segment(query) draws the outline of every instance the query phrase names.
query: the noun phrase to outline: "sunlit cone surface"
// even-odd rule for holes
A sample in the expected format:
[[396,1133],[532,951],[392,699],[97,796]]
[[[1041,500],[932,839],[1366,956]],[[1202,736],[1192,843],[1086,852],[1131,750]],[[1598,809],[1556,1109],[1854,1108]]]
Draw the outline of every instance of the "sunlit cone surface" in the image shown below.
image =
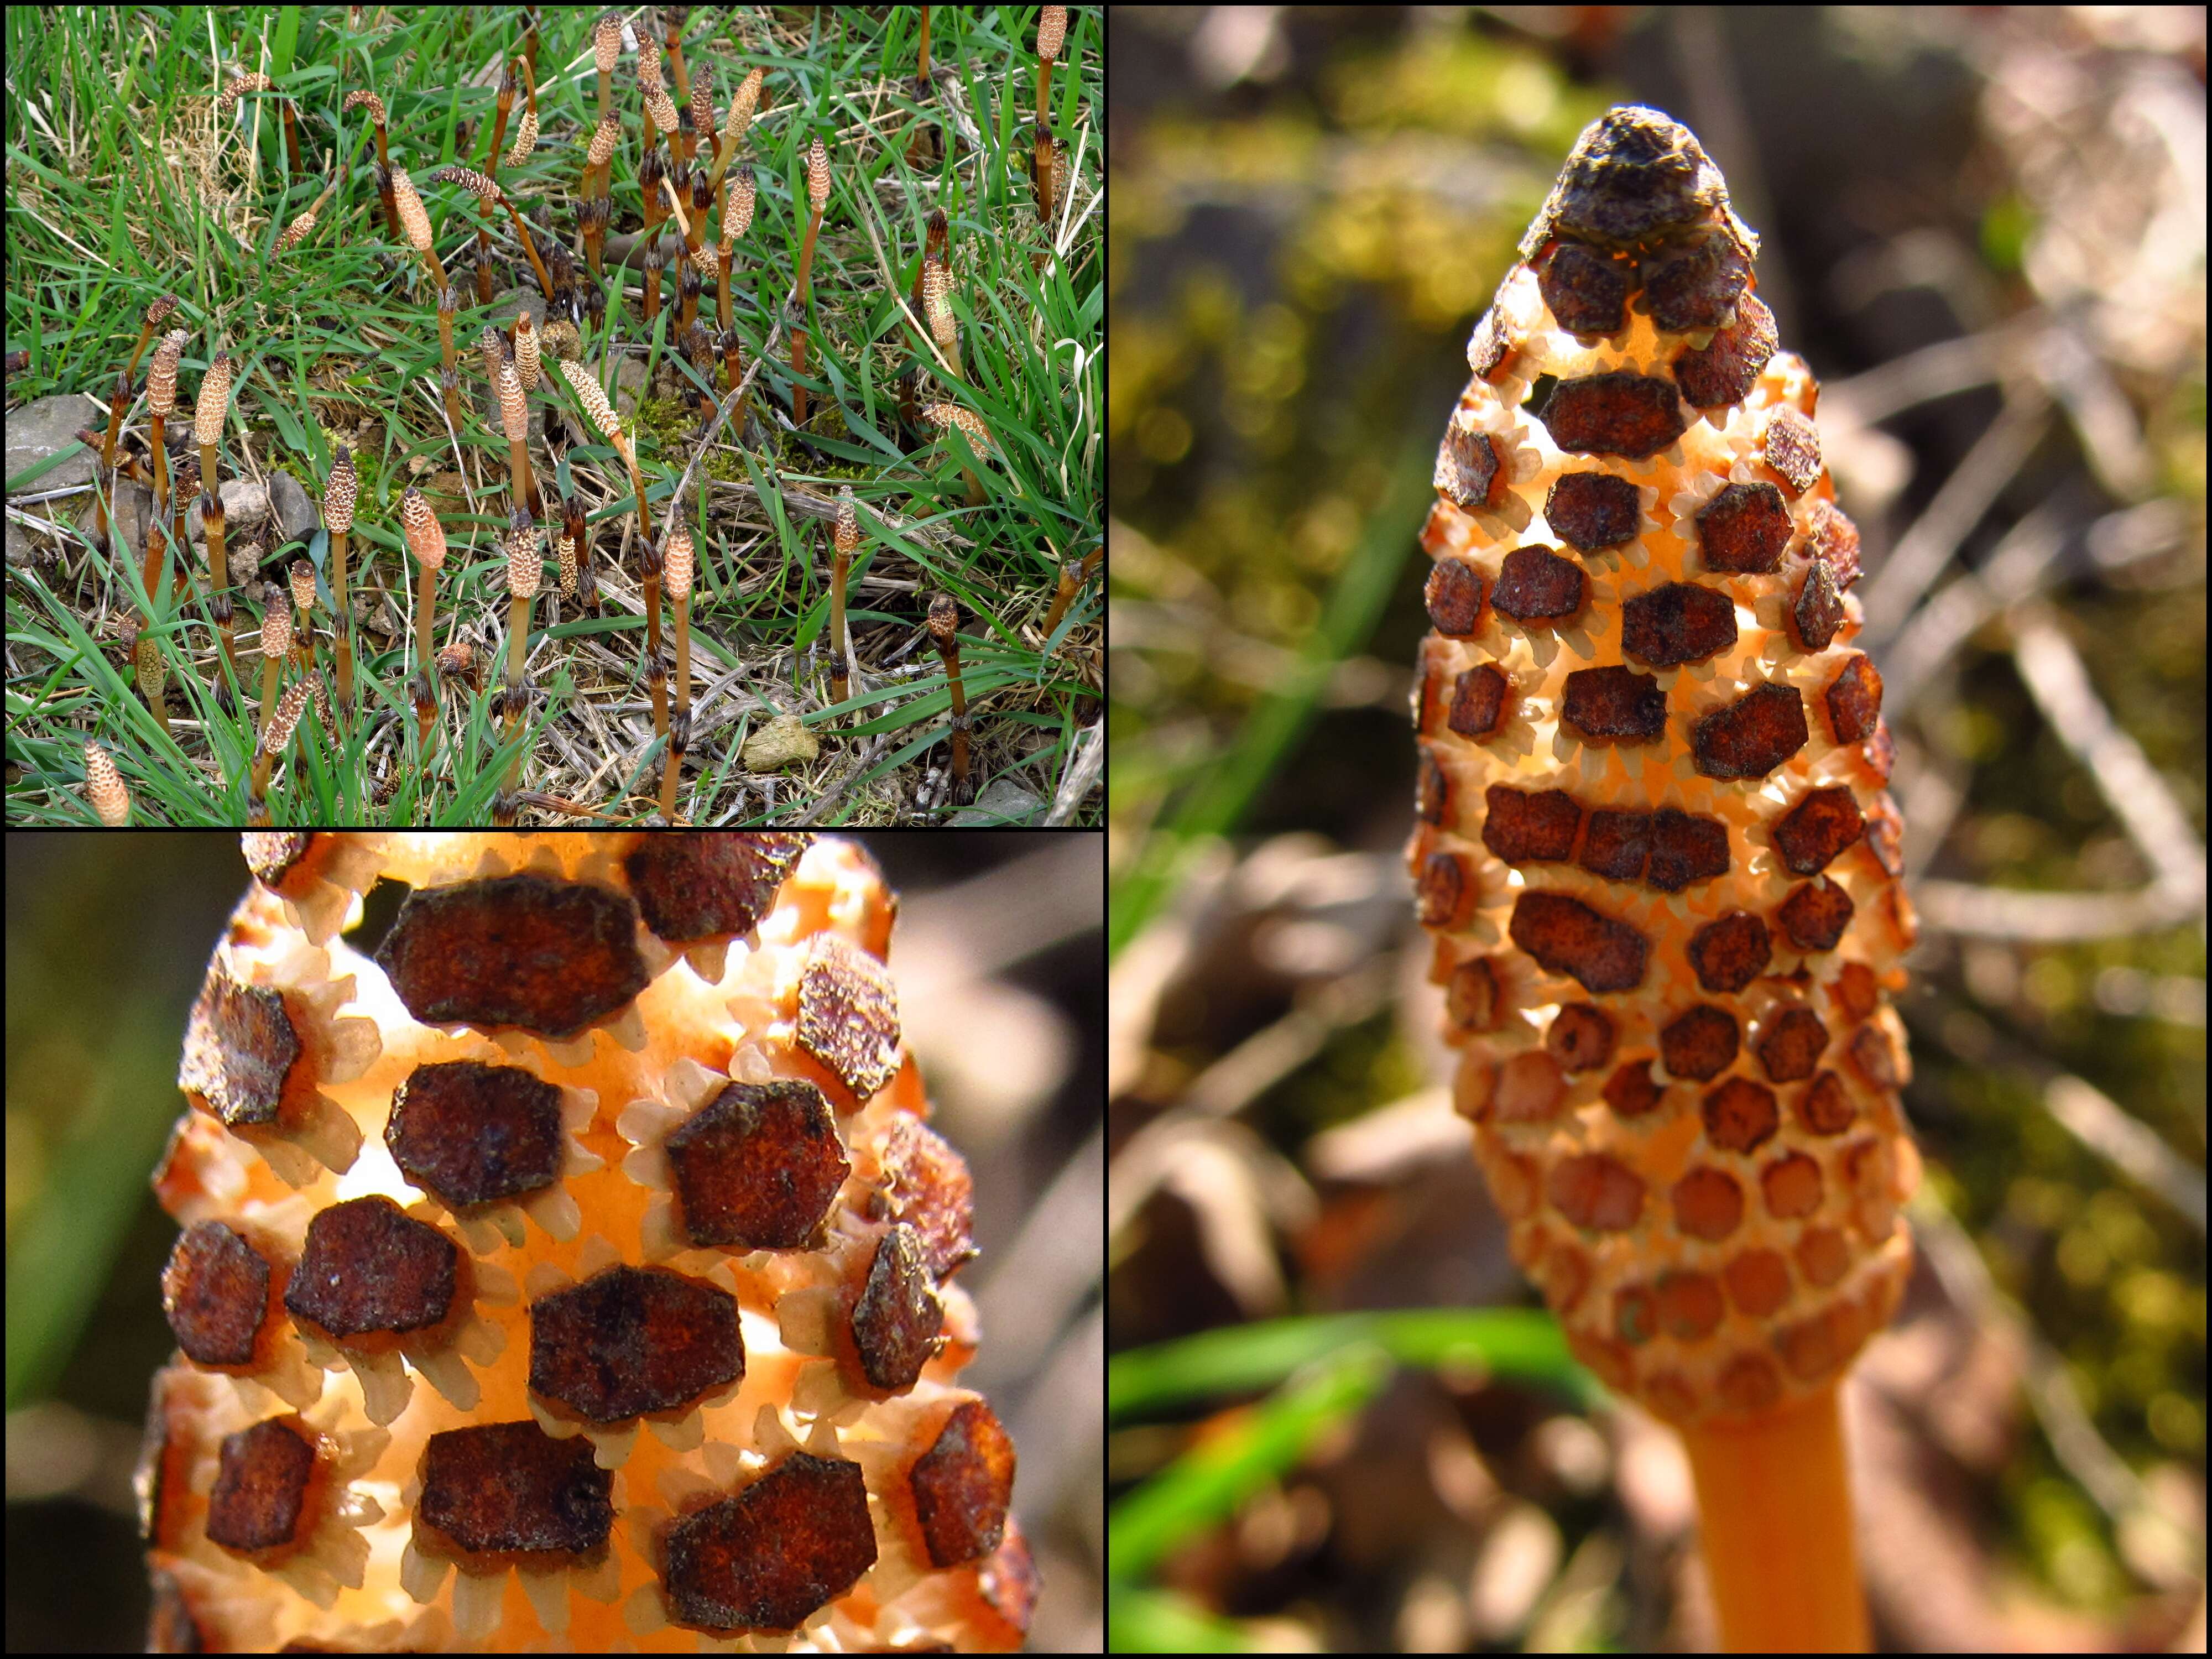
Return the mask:
[[1041,60],[1057,61],[1063,44],[1066,20],[1066,7],[1048,5],[1041,9],[1037,35],[1037,51]]
[[[291,592],[295,606],[304,616],[313,610],[315,591],[313,566],[305,558],[294,559],[289,569],[289,580]],[[405,502],[403,498],[403,517]]]
[[[143,1481],[153,1545],[156,1650],[690,1651],[744,1637],[745,1651],[1006,1650],[1019,1644],[1036,1582],[1006,1510],[1013,1450],[987,1403],[956,1379],[976,1350],[975,1314],[953,1273],[972,1253],[965,1165],[927,1126],[927,1097],[902,1043],[887,954],[896,902],[858,848],[781,835],[267,835],[246,838],[256,878],[216,954],[188,1028],[179,1079],[191,1104],[155,1184],[185,1230],[165,1274],[165,1303],[182,1349],[156,1382]],[[407,890],[372,962],[337,937],[380,878]]]
[[656,125],[662,132],[672,134],[677,129],[679,118],[676,106],[663,88],[657,84],[644,88],[643,100]]
[[622,26],[619,19],[611,13],[602,16],[595,24],[593,35],[596,70],[602,74],[611,74],[617,59],[622,42]]
[[262,650],[265,657],[280,659],[289,651],[292,642],[292,629],[289,609],[276,589],[270,589],[273,597],[265,615],[262,632]]
[[108,752],[97,743],[88,742],[83,744],[88,798],[104,826],[117,827],[128,823],[131,798]]
[[1721,177],[1687,131],[1652,110],[1617,109],[1587,131],[1470,343],[1471,379],[1441,445],[1424,546],[1432,559],[1415,712],[1422,756],[1418,826],[1407,851],[1461,1060],[1455,1093],[1522,1266],[1543,1289],[1576,1353],[1608,1385],[1680,1421],[1754,1415],[1826,1388],[1893,1310],[1910,1261],[1901,1204],[1918,1171],[1898,1095],[1908,1070],[1903,1028],[1889,1006],[1915,927],[1904,891],[1878,674],[1857,650],[1856,532],[1835,506],[1811,418],[1817,386],[1802,359],[1781,351],[1751,278],[1757,240],[1732,213]]

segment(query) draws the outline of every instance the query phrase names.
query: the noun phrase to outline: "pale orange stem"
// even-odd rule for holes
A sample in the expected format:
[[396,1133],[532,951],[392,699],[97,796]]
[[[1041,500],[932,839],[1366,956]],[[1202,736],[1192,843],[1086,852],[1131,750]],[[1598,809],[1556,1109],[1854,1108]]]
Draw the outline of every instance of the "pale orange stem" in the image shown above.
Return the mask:
[[1692,1425],[1683,1431],[1698,1495],[1704,1550],[1725,1650],[1740,1653],[1868,1651],[1870,1638],[1861,1586],[1837,1388],[1832,1386],[1804,1401],[1743,1425]]

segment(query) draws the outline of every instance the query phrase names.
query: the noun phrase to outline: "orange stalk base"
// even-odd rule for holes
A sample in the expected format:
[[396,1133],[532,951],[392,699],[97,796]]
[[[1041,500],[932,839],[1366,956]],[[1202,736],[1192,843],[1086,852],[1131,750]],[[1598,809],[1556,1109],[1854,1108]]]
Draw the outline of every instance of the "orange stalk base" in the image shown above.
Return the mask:
[[1699,1503],[1705,1555],[1726,1650],[1740,1652],[1866,1652],[1870,1639],[1856,1563],[1854,1527],[1836,1389],[1832,1387],[1805,1401],[1746,1426],[1692,1425],[1684,1431]]

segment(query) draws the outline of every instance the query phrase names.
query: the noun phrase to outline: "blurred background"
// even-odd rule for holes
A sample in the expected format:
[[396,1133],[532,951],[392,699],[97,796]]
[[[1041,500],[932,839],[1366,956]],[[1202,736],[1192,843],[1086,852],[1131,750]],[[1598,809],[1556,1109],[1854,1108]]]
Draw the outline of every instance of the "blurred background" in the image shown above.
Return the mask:
[[[1425,623],[1414,539],[1470,332],[1580,130],[1613,103],[1652,103],[1697,131],[1761,241],[1759,290],[1823,384],[1818,418],[1841,503],[1864,535],[1863,647],[1881,665],[1923,938],[1904,1005],[1917,1073],[1905,1097],[1929,1169],[1911,1214],[1920,1256],[1903,1315],[1855,1374],[1865,1564],[1878,1636],[1896,1650],[2204,1647],[2204,11],[2177,8],[1115,8],[1109,29],[1111,810],[1108,1449],[1117,1650],[1266,1647],[1355,1650],[1698,1646],[1711,1640],[1680,1453],[1638,1413],[1597,1405],[1516,1270],[1449,1105],[1399,854],[1413,820],[1408,665]],[[1356,1339],[1394,1362],[1370,1376],[1341,1358]]]
[[[7,1645],[11,1651],[143,1651],[148,1596],[131,1484],[151,1377],[174,1346],[160,1305],[160,1274],[179,1229],[154,1200],[147,1179],[184,1104],[174,1083],[182,1025],[223,923],[249,881],[235,834],[11,834],[7,840]],[[893,953],[905,1034],[928,1079],[939,1126],[970,1163],[980,1258],[961,1274],[977,1302],[986,1340],[963,1379],[989,1394],[1020,1451],[1015,1504],[1044,1578],[1031,1638],[1042,1650],[1097,1650],[1103,1640],[1099,1255],[1103,1196],[1098,1076],[1103,1060],[1102,848],[1097,836],[939,832],[861,836],[902,900]]]

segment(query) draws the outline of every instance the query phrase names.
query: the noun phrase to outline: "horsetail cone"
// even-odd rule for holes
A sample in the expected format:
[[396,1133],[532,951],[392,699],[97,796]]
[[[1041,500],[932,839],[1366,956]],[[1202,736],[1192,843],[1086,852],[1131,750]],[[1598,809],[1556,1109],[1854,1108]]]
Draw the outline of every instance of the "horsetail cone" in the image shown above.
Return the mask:
[[[954,1275],[973,1255],[966,1166],[927,1124],[928,1097],[902,1042],[888,955],[896,901],[854,845],[785,833],[533,835],[249,834],[252,882],[213,957],[186,1030],[179,1080],[189,1103],[154,1184],[185,1229],[164,1273],[164,1304],[180,1348],[155,1381],[141,1485],[156,1588],[153,1650],[696,1651],[704,1642],[797,1651],[1005,1650],[1020,1645],[1036,1581],[1008,1508],[1014,1449],[987,1401],[957,1380],[978,1346],[975,1309]],[[372,961],[341,938],[381,882],[408,890]]]
[[1688,131],[1655,110],[1617,107],[1584,132],[1468,345],[1473,370],[1440,448],[1423,546],[1432,558],[1415,711],[1421,753],[1418,823],[1407,851],[1459,1059],[1455,1094],[1520,1264],[1541,1287],[1577,1355],[1612,1389],[1680,1423],[1747,1421],[1828,1389],[1895,1309],[1910,1261],[1899,1207],[1918,1173],[1898,1091],[1909,1073],[1902,1026],[1890,1006],[1916,927],[1900,880],[1899,814],[1884,789],[1893,758],[1874,665],[1857,649],[1857,533],[1834,503],[1811,416],[1818,387],[1802,360],[1781,351],[1752,276],[1758,240],[1731,210],[1723,178]]

